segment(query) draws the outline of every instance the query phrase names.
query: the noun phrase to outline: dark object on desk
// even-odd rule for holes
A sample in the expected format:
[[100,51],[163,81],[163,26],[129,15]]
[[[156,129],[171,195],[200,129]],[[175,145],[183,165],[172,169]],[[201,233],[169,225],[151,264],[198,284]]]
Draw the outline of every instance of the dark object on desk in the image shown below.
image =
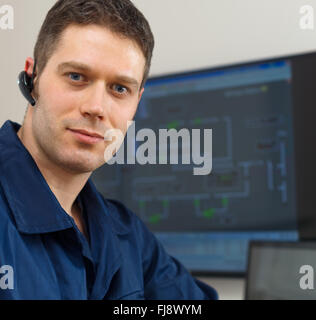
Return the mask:
[[281,300],[316,299],[316,290],[314,284],[314,268],[316,268],[316,242],[283,242],[257,242],[255,241],[250,243],[245,295],[245,300]]

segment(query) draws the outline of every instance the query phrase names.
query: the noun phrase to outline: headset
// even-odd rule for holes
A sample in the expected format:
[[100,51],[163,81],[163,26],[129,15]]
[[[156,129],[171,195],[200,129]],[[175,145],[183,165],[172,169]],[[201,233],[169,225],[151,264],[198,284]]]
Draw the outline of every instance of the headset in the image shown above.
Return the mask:
[[33,70],[32,77],[29,76],[26,71],[23,71],[19,74],[18,79],[18,83],[20,90],[23,95],[27,100],[33,107],[35,106],[36,102],[31,93],[34,87],[34,79],[36,66],[36,62],[35,60]]

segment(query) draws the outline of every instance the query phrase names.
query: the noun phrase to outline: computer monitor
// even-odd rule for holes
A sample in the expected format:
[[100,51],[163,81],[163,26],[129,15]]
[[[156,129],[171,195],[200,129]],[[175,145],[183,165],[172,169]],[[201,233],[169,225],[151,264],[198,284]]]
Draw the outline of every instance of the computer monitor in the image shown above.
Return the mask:
[[316,242],[260,242],[250,242],[247,274],[245,296],[245,300],[281,300],[316,299],[316,294],[314,274],[314,268],[316,268]]
[[[246,271],[249,240],[297,241],[301,235],[310,236],[315,229],[314,206],[308,186],[313,186],[314,180],[311,176],[316,158],[315,153],[310,150],[315,138],[314,127],[316,100],[315,80],[316,66],[316,52],[201,70],[165,75],[149,79],[135,117],[135,131],[150,127],[155,133],[160,129],[202,129],[212,129],[212,172],[207,175],[193,175],[193,164],[123,164],[105,165],[94,173],[93,178],[98,188],[105,197],[120,200],[140,217],[155,234],[169,253],[179,260],[191,271],[196,274],[244,275]],[[180,138],[178,151],[181,158],[182,147]],[[140,142],[136,140],[134,153]],[[299,230],[299,225],[303,225],[303,230]]]

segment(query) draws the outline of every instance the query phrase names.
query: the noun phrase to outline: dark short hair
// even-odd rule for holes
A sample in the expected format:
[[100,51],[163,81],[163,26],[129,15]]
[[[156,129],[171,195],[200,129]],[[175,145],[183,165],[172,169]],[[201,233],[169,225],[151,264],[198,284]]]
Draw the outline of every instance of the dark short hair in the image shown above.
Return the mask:
[[147,79],[149,73],[154,45],[154,38],[148,22],[144,16],[133,4],[130,0],[58,0],[55,4],[49,11],[44,21],[38,36],[34,51],[34,58],[37,64],[37,75],[40,76],[50,58],[56,49],[59,41],[64,30],[72,24],[79,25],[90,25],[94,24],[106,27],[114,33],[136,42],[144,55],[146,61],[145,66],[143,79],[141,87],[143,87]]

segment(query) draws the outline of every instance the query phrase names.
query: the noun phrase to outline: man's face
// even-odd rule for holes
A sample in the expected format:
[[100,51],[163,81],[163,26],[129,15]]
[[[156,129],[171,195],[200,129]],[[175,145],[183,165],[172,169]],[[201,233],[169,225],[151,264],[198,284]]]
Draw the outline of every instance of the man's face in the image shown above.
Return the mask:
[[[138,46],[131,40],[119,37],[104,27],[95,25],[85,26],[71,25],[65,30],[57,47],[38,80],[37,89],[38,98],[36,106],[32,113],[32,132],[38,148],[37,152],[56,164],[72,172],[78,173],[91,172],[103,164],[105,147],[112,142],[106,142],[103,138],[107,129],[120,129],[125,135],[127,122],[133,119],[143,91],[140,87],[143,77],[145,62],[144,55]],[[90,136],[99,134],[100,138]]]

